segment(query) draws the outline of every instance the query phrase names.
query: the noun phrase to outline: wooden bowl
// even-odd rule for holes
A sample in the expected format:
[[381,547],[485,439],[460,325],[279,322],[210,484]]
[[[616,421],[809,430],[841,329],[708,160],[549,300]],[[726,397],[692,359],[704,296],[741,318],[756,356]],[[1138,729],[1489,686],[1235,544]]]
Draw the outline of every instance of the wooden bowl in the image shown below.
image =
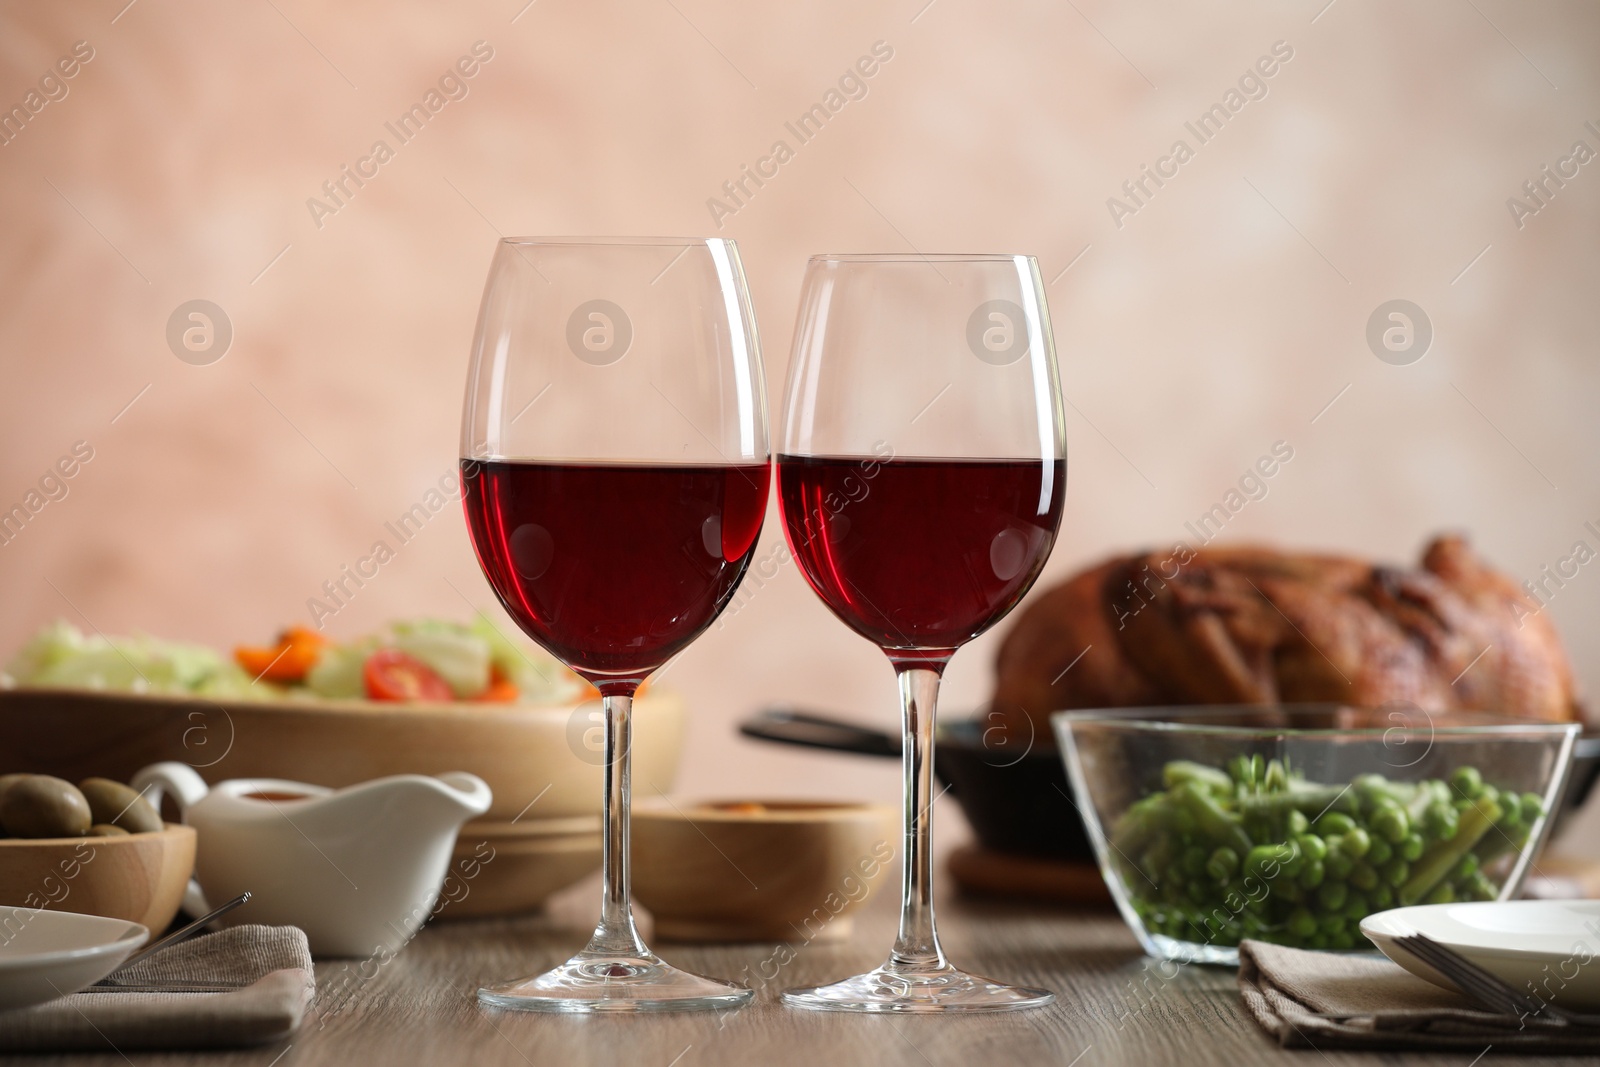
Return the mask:
[[637,803],[633,817],[633,894],[653,914],[656,940],[833,942],[850,936],[854,913],[895,864],[898,817],[895,809],[881,805],[783,800],[727,801],[675,805],[661,800]]
[[601,867],[602,843],[599,818],[547,819],[541,825],[523,820],[515,824],[487,824],[490,833],[475,833],[471,823],[460,831],[436,912],[441,920],[517,914],[539,910],[550,896],[582,879]]
[[[594,748],[600,701],[549,707],[470,704],[383,704],[361,701],[210,701],[201,698],[19,688],[0,692],[0,752],[7,755],[1,771],[49,774],[74,782],[93,775],[126,781],[148,764],[170,759],[190,764],[210,783],[233,778],[278,778],[337,788],[393,774],[468,771],[484,779],[495,793],[486,820],[510,821],[529,808],[541,818],[598,814],[601,804],[603,759]],[[637,796],[653,795],[672,787],[682,747],[685,715],[681,700],[671,692],[652,691],[634,702],[633,780]]]
[[143,924],[155,937],[170,924],[176,913],[194,868],[196,832],[190,827],[168,823],[164,831],[116,837],[28,839],[0,839],[0,904],[58,910],[110,917]]

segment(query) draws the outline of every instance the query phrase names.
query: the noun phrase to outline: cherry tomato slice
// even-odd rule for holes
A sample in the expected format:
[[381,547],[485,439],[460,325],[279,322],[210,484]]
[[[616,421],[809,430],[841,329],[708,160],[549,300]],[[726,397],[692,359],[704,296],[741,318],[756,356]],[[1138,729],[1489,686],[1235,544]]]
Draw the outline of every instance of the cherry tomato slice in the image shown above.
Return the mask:
[[446,702],[453,700],[453,694],[446,682],[426,664],[396,649],[380,649],[367,658],[363,668],[363,679],[367,695],[371,700],[407,702],[415,701]]

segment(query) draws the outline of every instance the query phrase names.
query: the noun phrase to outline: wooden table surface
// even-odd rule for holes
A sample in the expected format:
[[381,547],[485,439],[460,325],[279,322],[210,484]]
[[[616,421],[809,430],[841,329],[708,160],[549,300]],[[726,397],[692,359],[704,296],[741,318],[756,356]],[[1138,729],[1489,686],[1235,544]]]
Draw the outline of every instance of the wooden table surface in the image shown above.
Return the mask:
[[[6,1057],[7,1064],[273,1067],[363,1064],[470,1064],[474,1067],[535,1067],[600,1064],[634,1067],[695,1067],[706,1064],[806,1065],[967,1065],[1054,1064],[1084,1067],[1250,1067],[1257,1064],[1432,1064],[1469,1067],[1470,1055],[1282,1050],[1242,1010],[1232,969],[1187,966],[1168,981],[1148,962],[1114,912],[1077,913],[1051,908],[945,899],[939,911],[946,953],[967,970],[1057,991],[1057,1002],[1038,1011],[969,1017],[872,1017],[791,1010],[778,1003],[780,989],[846,976],[882,962],[894,930],[895,892],[877,894],[846,943],[805,945],[785,966],[773,964],[774,944],[655,946],[669,961],[708,974],[741,980],[757,989],[756,1003],[736,1012],[624,1017],[565,1017],[481,1010],[473,994],[478,985],[544,970],[580,947],[593,920],[595,888],[564,896],[552,913],[518,919],[445,922],[431,925],[390,962],[318,962],[318,1000],[293,1040],[252,1050],[208,1053],[146,1053]],[[1525,1061],[1553,1067],[1593,1063],[1580,1057],[1537,1057]],[[1490,1053],[1484,1065],[1524,1061]]]

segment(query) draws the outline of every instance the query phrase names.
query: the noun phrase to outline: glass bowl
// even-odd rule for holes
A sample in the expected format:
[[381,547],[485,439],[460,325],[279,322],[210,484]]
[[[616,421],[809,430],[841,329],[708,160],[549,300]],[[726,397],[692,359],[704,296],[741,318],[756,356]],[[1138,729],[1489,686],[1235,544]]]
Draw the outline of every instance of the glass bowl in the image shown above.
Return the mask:
[[1052,718],[1077,802],[1117,906],[1149,955],[1170,960],[1233,965],[1243,937],[1330,951],[1367,948],[1358,923],[1367,914],[1406,904],[1512,898],[1547,834],[1581,726],[1539,723],[1481,714],[1426,713],[1410,707],[1367,708],[1320,705],[1167,707],[1062,712]]

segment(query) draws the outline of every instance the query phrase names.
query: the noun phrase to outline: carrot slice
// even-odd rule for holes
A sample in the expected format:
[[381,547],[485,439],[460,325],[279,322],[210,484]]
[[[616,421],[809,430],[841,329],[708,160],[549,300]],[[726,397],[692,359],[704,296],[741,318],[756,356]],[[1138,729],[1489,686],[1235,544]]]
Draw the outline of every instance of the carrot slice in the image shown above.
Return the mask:
[[293,626],[280,633],[276,644],[270,647],[240,646],[233,651],[237,663],[254,678],[283,683],[301,682],[320,657],[327,642],[319,633],[302,626]]

